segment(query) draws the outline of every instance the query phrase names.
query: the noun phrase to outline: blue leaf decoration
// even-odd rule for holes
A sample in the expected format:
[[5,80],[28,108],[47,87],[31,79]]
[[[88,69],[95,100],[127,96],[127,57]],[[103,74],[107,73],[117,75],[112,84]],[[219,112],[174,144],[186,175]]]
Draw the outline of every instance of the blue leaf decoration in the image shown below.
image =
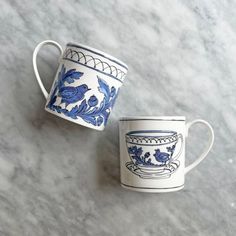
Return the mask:
[[83,72],[75,71],[77,72],[73,72],[70,76],[72,78],[76,79],[80,79],[81,75],[82,77],[84,73]]
[[86,112],[87,115],[90,115],[97,116],[98,111],[97,113],[98,109],[97,107],[93,107],[93,108],[87,111]]
[[98,112],[102,112],[104,110],[106,103],[105,97],[100,104],[100,106]]
[[76,106],[72,108],[70,112],[74,114],[77,114],[79,110],[79,108],[76,104]]
[[65,70],[66,70],[64,65],[63,64],[61,70],[58,75],[58,79],[63,79],[63,78],[65,74]]
[[110,107],[113,108],[114,105],[117,97],[118,95],[119,89],[117,89],[117,92],[113,97],[110,103]]
[[109,87],[106,82],[97,76],[98,80],[99,86],[98,88],[101,93],[103,93],[106,99],[107,102],[109,99],[110,90]]
[[60,73],[59,71],[58,78],[58,87],[59,87],[63,86],[64,80],[63,80],[65,76],[65,72],[66,70],[64,65],[63,64]]
[[55,96],[51,98],[53,99],[50,101],[50,105],[52,105],[56,102],[56,98],[58,97]]
[[82,113],[86,110],[87,106],[86,100],[84,99],[80,105],[78,109],[78,113]]
[[66,80],[66,82],[70,84],[74,82],[74,79],[70,77],[67,77]]
[[76,69],[72,69],[68,70],[64,75],[64,78],[70,77],[75,71],[76,73]]
[[142,156],[143,151],[142,147],[138,148],[137,146],[130,146],[132,147],[128,147],[128,152],[132,158],[135,162],[135,164],[140,164],[148,166],[154,166],[155,164],[151,162],[151,158],[149,158],[151,154],[148,152],[147,152],[143,155]]
[[96,125],[96,121],[95,117],[91,116],[84,116],[82,117],[83,119],[84,120],[88,123],[90,123],[94,125]]
[[68,71],[64,76],[63,81],[68,83],[70,84],[74,82],[74,80],[77,80],[81,78],[81,76],[85,73],[77,71],[74,69],[72,69]]
[[59,107],[58,106],[57,111],[60,113],[62,113],[68,116],[69,115],[69,111],[66,109],[62,109]]
[[103,117],[102,116],[98,116],[97,121],[97,125],[100,126],[101,125],[103,121]]

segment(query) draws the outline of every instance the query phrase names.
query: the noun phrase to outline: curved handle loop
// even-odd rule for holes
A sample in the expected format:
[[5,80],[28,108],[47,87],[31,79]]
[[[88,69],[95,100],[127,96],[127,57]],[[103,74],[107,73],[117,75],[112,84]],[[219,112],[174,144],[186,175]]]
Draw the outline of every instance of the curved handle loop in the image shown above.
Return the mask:
[[210,131],[210,135],[209,142],[207,147],[201,155],[191,164],[185,168],[185,174],[186,174],[195,167],[207,156],[211,149],[213,145],[214,141],[214,132],[212,127],[209,123],[204,120],[198,119],[199,120],[195,120],[186,124],[186,137],[188,137],[188,132],[191,126],[198,123],[204,124],[209,130]]
[[42,47],[45,45],[52,45],[59,49],[61,55],[59,56],[61,57],[63,53],[62,46],[61,48],[60,44],[54,41],[50,40],[46,40],[38,44],[34,50],[33,55],[33,67],[36,78],[43,94],[46,99],[47,99],[48,95],[48,93],[45,88],[39,75],[38,69],[37,66],[37,55],[41,48]]
[[173,161],[178,159],[181,153],[182,153],[183,147],[183,138],[182,134],[178,134],[178,138],[177,142],[179,142],[180,139],[181,143],[180,146],[181,144],[179,151],[172,159]]

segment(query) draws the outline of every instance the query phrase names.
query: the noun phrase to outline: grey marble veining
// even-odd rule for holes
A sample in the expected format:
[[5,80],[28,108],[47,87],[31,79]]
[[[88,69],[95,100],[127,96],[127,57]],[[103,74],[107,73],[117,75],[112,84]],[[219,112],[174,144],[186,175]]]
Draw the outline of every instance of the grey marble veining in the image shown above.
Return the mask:
[[[117,235],[140,236],[160,235],[165,236],[201,235],[212,236],[234,236],[236,231],[236,162],[235,158],[236,112],[236,2],[219,0],[205,1],[144,1],[139,0],[119,1],[33,1],[1,0],[0,5],[0,76],[1,80],[0,95],[0,236],[7,236],[95,236]],[[208,120],[214,126],[216,138],[214,148],[208,157],[201,165],[186,176],[185,190],[168,194],[144,194],[124,190],[119,185],[118,118],[127,115],[185,115],[188,119],[201,118]],[[69,41],[84,43],[107,52],[121,59],[129,65],[129,73],[105,131],[100,132],[81,127],[49,114],[43,110],[45,102],[34,76],[31,62],[32,52],[37,43],[46,39],[53,39],[64,45]],[[56,69],[58,52],[53,48],[46,47],[40,54],[38,62],[40,74],[49,90]],[[187,162],[192,161],[204,147],[207,135],[204,129],[195,127],[191,131],[187,149]]]

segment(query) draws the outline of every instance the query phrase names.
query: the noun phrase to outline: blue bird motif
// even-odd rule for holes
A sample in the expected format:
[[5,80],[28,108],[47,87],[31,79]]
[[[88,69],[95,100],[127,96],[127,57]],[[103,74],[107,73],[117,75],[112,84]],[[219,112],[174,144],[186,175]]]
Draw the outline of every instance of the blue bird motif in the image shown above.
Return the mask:
[[[58,74],[58,79],[54,85],[53,91],[50,96],[50,99],[46,107],[51,110],[56,111],[65,115],[73,119],[78,119],[78,117],[82,118],[86,122],[95,126],[101,126],[102,124],[106,125],[109,115],[118,94],[119,88],[113,87],[115,86],[110,87],[105,80],[97,76],[98,84],[98,91],[103,95],[103,99],[100,101],[94,94],[88,98],[84,97],[87,91],[91,90],[86,84],[82,84],[79,86],[70,86],[70,84],[74,84],[74,82],[80,80],[84,73],[85,72],[76,71],[76,69],[71,69],[67,70],[63,64],[61,70]],[[79,104],[75,104],[70,110],[67,105],[79,102],[80,100],[82,102]],[[60,104],[55,104],[58,100],[57,101],[58,96],[60,99]],[[65,104],[65,107],[62,107],[61,104]],[[137,153],[140,155],[142,153]],[[144,157],[147,158],[147,156]]]
[[83,99],[86,92],[90,90],[86,84],[84,84],[76,87],[68,86],[64,86],[60,88],[59,87],[58,95],[62,98],[61,103],[66,103],[66,106],[72,103],[78,102],[79,101]]
[[168,162],[170,158],[170,154],[163,152],[160,151],[160,149],[156,149],[154,154],[153,155],[157,161],[165,164],[167,163],[167,160]]

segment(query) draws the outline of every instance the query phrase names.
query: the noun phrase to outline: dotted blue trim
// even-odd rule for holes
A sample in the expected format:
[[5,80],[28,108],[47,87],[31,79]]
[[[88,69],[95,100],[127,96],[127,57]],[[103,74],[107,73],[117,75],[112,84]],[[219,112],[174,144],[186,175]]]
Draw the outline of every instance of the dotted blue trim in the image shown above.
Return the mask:
[[139,143],[135,142],[137,143],[127,141],[125,142],[133,145],[146,146],[152,146],[156,147],[157,146],[168,145],[168,144],[176,142],[178,140],[174,140],[172,141],[171,141],[167,143],[158,143],[152,144],[148,143],[148,144],[143,143]]

